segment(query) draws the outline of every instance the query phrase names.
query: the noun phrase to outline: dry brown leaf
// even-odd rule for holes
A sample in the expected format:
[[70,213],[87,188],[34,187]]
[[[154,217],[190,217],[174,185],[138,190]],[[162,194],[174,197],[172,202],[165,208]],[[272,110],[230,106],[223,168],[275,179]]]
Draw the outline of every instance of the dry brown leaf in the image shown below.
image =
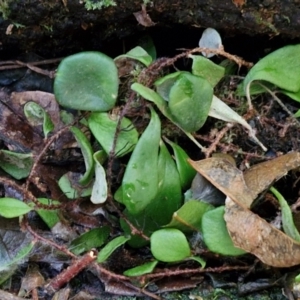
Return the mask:
[[153,22],[150,17],[147,13],[145,5],[142,5],[142,10],[138,12],[133,13],[138,23],[142,25],[142,26],[149,27],[154,26],[156,23]]
[[294,152],[282,156],[270,161],[259,164],[254,166],[243,174],[234,166],[226,160],[219,158],[211,158],[195,162],[190,160],[189,163],[200,173],[225,194],[227,195],[224,218],[227,224],[227,228],[235,246],[253,254],[259,258],[262,262],[275,267],[288,267],[300,264],[300,243],[295,241],[248,209],[259,193],[265,189],[276,180],[284,176],[287,172],[300,166],[300,153]]
[[228,231],[235,246],[255,255],[257,257],[265,264],[275,267],[289,267],[300,264],[300,244],[295,241],[260,217],[249,210],[235,203],[229,198],[227,197],[224,218],[226,222]]
[[233,199],[239,199],[239,203],[245,207],[249,208],[255,196],[252,192],[247,186],[245,182],[243,177],[243,173],[227,160],[219,157],[212,157],[204,160],[196,161],[189,160],[189,162],[195,170],[196,170],[226,195]]
[[297,168],[300,164],[300,152],[292,152],[269,161],[263,162],[253,166],[249,169],[244,172],[244,179],[248,187],[255,195],[253,201],[257,196],[257,195],[263,191],[270,186],[273,182],[278,180],[285,175],[291,170]]
[[18,152],[22,153],[26,153],[32,151],[40,151],[40,148],[43,143],[43,137],[38,133],[32,130],[32,127],[23,119],[21,114],[18,114],[18,111],[12,110],[7,104],[10,98],[5,92],[0,92],[1,99],[7,100],[4,102],[0,101],[0,139],[4,141],[9,150]]
[[45,283],[45,279],[44,278],[40,272],[39,267],[35,264],[29,264],[28,268],[25,275],[22,279],[22,282],[18,296],[23,296],[23,297],[29,293],[34,289],[38,287],[40,287]]
[[60,121],[59,106],[55,98],[54,94],[49,93],[41,91],[26,91],[24,92],[18,92],[20,93],[13,92],[11,95],[11,101],[12,105],[19,106],[24,106],[27,102],[32,101],[40,105],[49,114],[52,121],[55,126],[55,130],[59,129],[65,125]]

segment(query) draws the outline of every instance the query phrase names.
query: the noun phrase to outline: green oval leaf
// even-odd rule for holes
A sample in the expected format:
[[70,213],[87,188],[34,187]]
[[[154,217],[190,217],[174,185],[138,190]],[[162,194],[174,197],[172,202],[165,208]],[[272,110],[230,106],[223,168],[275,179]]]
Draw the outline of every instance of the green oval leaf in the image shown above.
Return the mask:
[[151,236],[150,242],[151,244],[151,251],[153,255],[157,260],[165,262],[177,262],[185,259],[191,255],[190,247],[186,238],[184,234],[180,231],[176,229],[162,229],[154,232]]
[[85,174],[82,177],[79,181],[80,184],[85,185],[89,184],[94,174],[94,168],[93,151],[92,147],[89,141],[85,135],[81,130],[76,127],[72,126],[70,130],[74,135],[75,138],[81,149],[84,159],[86,170]]
[[0,150],[0,167],[6,172],[16,179],[21,179],[26,178],[29,174],[31,170],[33,163],[33,155],[30,153],[27,154],[23,153],[17,153],[7,150]]
[[203,215],[202,220],[202,232],[204,241],[206,245],[210,251],[224,255],[232,256],[236,256],[241,255],[247,253],[243,250],[235,247],[229,235],[224,218],[224,205],[217,208],[209,211],[208,211]]
[[158,262],[157,260],[153,260],[155,261],[145,263],[145,264],[139,266],[126,270],[123,274],[126,276],[132,277],[137,276],[143,276],[141,275],[152,273],[156,266]]
[[92,229],[85,233],[80,236],[72,241],[69,247],[72,252],[76,255],[78,255],[93,248],[101,247],[105,242],[109,236],[110,232],[110,228],[107,226],[102,226],[104,227],[96,228]]
[[97,258],[97,262],[101,263],[108,259],[111,254],[119,247],[127,242],[130,238],[131,237],[119,236],[110,241],[98,254]]
[[300,90],[300,44],[296,45],[292,45],[286,46],[275,51],[271,53],[263,58],[257,63],[254,66],[247,75],[244,80],[244,84],[245,94],[249,88],[250,84],[255,80],[263,80],[273,84],[284,90],[295,93]]
[[175,83],[172,87],[170,91],[169,109],[171,113],[174,117],[176,121],[182,128],[188,132],[193,132],[198,130],[202,127],[206,120],[209,112],[213,96],[213,88],[207,80],[197,76],[195,76],[187,72],[182,72]]
[[140,138],[131,156],[125,171],[122,183],[122,190],[123,194],[122,201],[123,203],[131,214],[137,214],[143,211],[154,198],[158,190],[158,153],[161,131],[159,118],[155,111],[151,108],[151,118],[150,122]]
[[6,218],[12,218],[21,216],[27,213],[33,209],[30,206],[23,202],[17,199],[13,198],[6,197],[4,198],[0,198],[0,215]]
[[[91,114],[88,120],[89,127],[97,140],[102,146],[106,153],[110,153],[112,149],[113,144],[115,137],[116,129],[117,131],[118,116],[114,114],[100,113],[96,112]],[[126,118],[122,118],[120,129],[118,133],[116,145],[114,152],[116,156],[120,157],[132,151],[138,140],[138,133],[134,126],[130,120]]]
[[107,111],[114,107],[117,98],[118,90],[118,76],[117,69],[113,60],[104,54],[99,52],[82,52],[63,59],[58,68],[54,83],[54,89],[55,97],[61,106],[79,110],[102,111]]

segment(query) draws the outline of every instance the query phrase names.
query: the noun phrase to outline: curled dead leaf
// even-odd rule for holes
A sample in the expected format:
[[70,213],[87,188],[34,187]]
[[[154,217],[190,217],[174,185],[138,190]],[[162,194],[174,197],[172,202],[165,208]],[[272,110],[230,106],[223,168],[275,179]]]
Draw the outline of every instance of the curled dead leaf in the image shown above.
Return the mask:
[[147,13],[145,5],[142,5],[142,10],[134,13],[133,14],[139,24],[146,27],[150,27],[155,25],[156,23],[155,24]]
[[235,167],[232,163],[225,159],[218,157],[212,157],[204,160],[196,161],[189,160],[189,162],[192,166],[192,167],[226,195],[233,199],[239,199],[239,203],[244,206],[249,208],[253,200],[255,195],[247,186],[244,179],[243,174],[240,170]]
[[279,230],[249,210],[237,204],[229,198],[226,198],[226,204],[224,218],[225,219],[228,231],[235,246],[255,255],[257,257],[265,264],[275,267],[289,267],[300,264],[300,244],[289,237],[283,232]]
[[24,92],[13,92],[11,96],[11,102],[13,106],[19,106],[23,107],[27,102],[32,101],[38,104],[49,113],[51,119],[56,128],[56,130],[59,129],[65,125],[60,121],[59,106],[55,98],[54,94],[41,91],[26,91]]
[[292,152],[272,160],[255,165],[245,172],[244,174],[228,161],[221,158],[216,157],[198,161],[188,161],[194,168],[227,196],[224,218],[230,235],[235,246],[253,254],[266,264],[276,267],[288,267],[300,264],[300,244],[249,210],[252,203],[260,192],[267,188],[275,181],[279,179],[289,171],[300,166],[300,153],[296,152]]
[[300,152],[292,152],[287,154],[286,154],[269,161],[263,162],[253,166],[249,169],[244,172],[244,179],[248,188],[254,192],[255,194],[254,198],[256,198],[258,194],[270,186],[273,182],[278,180],[285,175],[290,171],[300,166]]

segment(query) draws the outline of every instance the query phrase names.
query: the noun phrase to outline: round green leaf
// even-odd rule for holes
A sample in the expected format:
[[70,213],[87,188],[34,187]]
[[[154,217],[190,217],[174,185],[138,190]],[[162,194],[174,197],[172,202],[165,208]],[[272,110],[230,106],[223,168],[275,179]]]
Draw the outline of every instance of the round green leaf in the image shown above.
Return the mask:
[[23,202],[17,199],[13,198],[6,197],[4,198],[0,198],[0,215],[6,218],[12,218],[21,216],[27,213],[33,209],[30,206]]
[[236,256],[247,253],[243,250],[235,247],[229,235],[224,218],[224,205],[217,208],[209,211],[208,211],[203,215],[202,220],[202,228],[203,238],[206,245],[210,251],[224,255],[232,256]]
[[170,91],[169,98],[169,109],[171,113],[174,117],[177,122],[180,126],[182,128],[188,132],[192,132],[196,131],[202,127],[206,120],[209,112],[213,96],[213,89],[210,83],[205,79],[191,74],[187,72],[182,72],[175,83],[172,87]]
[[54,92],[57,100],[61,106],[79,110],[102,111],[107,111],[114,107],[117,98],[118,90],[118,76],[117,69],[113,60],[104,54],[99,52],[83,52],[69,56],[64,59],[59,65],[54,83]]
[[187,240],[184,234],[180,231],[176,229],[163,229],[156,231],[152,234],[150,239],[151,247],[151,251],[153,255],[157,260],[165,262],[175,262],[183,260],[191,255],[191,251]]

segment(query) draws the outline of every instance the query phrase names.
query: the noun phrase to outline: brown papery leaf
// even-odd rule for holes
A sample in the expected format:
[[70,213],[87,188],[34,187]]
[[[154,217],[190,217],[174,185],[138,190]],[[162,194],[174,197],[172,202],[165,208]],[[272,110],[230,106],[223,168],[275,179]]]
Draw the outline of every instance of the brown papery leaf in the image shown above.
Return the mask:
[[57,129],[59,129],[65,125],[60,121],[59,106],[55,98],[54,94],[49,93],[41,91],[24,91],[26,92],[21,92],[17,93],[17,92],[12,93],[11,97],[11,101],[12,105],[16,106],[20,106],[23,107],[27,102],[32,101],[38,104],[49,114],[52,121],[56,128]]
[[300,153],[293,152],[269,161],[261,163],[250,168],[244,174],[229,162],[221,158],[211,158],[195,162],[190,160],[189,163],[200,173],[225,194],[227,195],[225,212],[224,217],[230,235],[235,246],[253,254],[266,264],[276,267],[288,267],[300,264],[300,244],[252,212],[248,209],[259,193],[261,192],[274,182],[284,176],[287,172],[300,166]]
[[228,231],[235,246],[253,254],[266,264],[275,267],[289,267],[300,264],[300,244],[286,235],[286,234],[276,228],[249,210],[235,203],[229,198],[227,198],[224,218],[226,222]]
[[149,27],[154,26],[156,23],[153,22],[150,17],[147,13],[145,5],[142,5],[142,10],[138,12],[133,13],[138,23],[142,25],[142,26]]
[[227,160],[219,157],[212,157],[204,160],[196,161],[189,160],[189,162],[192,166],[192,167],[226,195],[233,199],[238,199],[239,203],[245,207],[249,208],[254,199],[255,195],[247,186],[243,177],[243,173]]
[[292,152],[287,154],[286,154],[269,161],[263,162],[253,166],[249,169],[244,172],[244,179],[248,187],[255,195],[253,201],[257,196],[257,195],[269,187],[273,182],[278,180],[282,177],[288,173],[288,171],[292,170],[300,166],[300,152]]

